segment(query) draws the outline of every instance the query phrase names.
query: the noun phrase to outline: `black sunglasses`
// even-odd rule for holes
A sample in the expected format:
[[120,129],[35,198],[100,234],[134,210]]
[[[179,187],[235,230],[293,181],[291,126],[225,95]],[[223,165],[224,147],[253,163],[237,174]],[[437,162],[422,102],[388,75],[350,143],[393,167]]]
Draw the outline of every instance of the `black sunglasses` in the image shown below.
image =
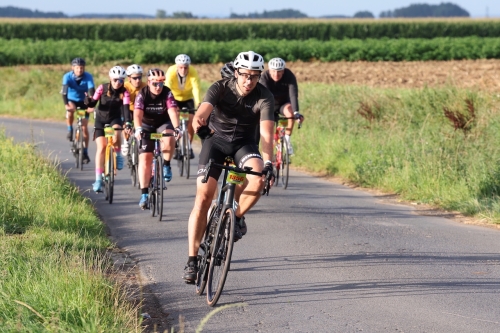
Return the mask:
[[138,76],[134,77],[131,76],[130,78],[133,80],[141,80],[142,78],[142,76]]

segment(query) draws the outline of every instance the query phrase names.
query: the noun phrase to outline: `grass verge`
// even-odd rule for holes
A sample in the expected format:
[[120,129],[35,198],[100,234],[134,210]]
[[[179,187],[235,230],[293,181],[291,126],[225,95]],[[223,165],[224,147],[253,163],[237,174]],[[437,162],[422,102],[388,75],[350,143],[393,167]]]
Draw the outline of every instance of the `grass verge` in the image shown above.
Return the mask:
[[484,219],[496,223],[500,223],[500,149],[498,144],[500,136],[499,96],[477,91],[461,90],[451,87],[439,89],[385,89],[317,84],[306,84],[301,87],[301,108],[308,119],[301,130],[296,129],[293,137],[296,155],[292,163],[308,170],[325,174],[340,176],[362,186],[376,188],[399,194],[405,199],[434,205]]
[[137,308],[127,301],[125,290],[106,277],[111,265],[104,252],[112,245],[104,233],[104,226],[96,215],[89,201],[81,196],[76,188],[69,183],[49,161],[39,156],[31,144],[17,145],[0,133],[0,205],[0,332],[127,332],[140,331],[140,321],[137,315]]

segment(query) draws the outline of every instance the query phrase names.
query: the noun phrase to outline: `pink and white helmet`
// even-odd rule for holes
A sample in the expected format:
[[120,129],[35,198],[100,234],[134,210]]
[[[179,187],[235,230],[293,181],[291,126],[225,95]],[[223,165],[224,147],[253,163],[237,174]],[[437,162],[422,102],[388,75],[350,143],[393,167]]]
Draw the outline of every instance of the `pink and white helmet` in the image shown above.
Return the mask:
[[280,58],[274,58],[270,60],[268,64],[269,69],[274,70],[284,70],[286,64],[284,60]]
[[263,71],[264,69],[264,60],[262,56],[252,51],[248,51],[246,52],[242,52],[238,54],[234,61],[234,68],[236,69],[241,68],[250,70],[254,70]]
[[126,77],[126,72],[124,68],[120,66],[115,66],[109,70],[109,77],[113,79],[125,79]]

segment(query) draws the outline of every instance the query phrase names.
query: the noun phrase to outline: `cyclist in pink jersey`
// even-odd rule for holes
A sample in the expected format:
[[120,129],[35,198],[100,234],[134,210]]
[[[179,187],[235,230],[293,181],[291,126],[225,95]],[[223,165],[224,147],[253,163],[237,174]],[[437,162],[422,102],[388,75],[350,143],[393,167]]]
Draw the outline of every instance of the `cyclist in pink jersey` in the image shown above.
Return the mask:
[[[105,152],[107,141],[105,137],[103,128],[108,124],[115,128],[123,128],[123,123],[122,116],[125,119],[127,131],[130,131],[131,123],[129,108],[130,100],[130,96],[124,85],[124,80],[127,76],[124,68],[117,66],[110,69],[109,74],[110,82],[99,86],[92,97],[86,99],[86,104],[91,108],[98,104],[96,111],[94,137],[97,146],[96,153],[96,181],[93,185],[94,192],[102,192],[103,181],[102,176],[104,170]],[[121,153],[121,130],[115,132],[114,143],[114,147],[116,154],[116,166],[118,170],[122,170],[124,163],[124,159]]]

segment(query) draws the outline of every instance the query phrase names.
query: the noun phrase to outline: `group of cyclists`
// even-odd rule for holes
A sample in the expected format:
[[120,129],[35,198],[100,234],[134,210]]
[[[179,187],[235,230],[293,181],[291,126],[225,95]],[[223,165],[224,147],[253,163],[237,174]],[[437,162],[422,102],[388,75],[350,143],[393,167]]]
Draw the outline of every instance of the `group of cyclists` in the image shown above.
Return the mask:
[[[141,190],[140,209],[147,208],[154,144],[146,133],[169,133],[174,136],[164,136],[161,140],[161,149],[163,156],[163,173],[166,183],[172,180],[171,159],[176,157],[176,138],[182,134],[178,113],[182,107],[191,110],[188,125],[189,140],[197,133],[202,139],[202,146],[199,154],[198,175],[196,182],[196,195],[188,224],[188,258],[183,277],[187,283],[194,283],[198,272],[197,258],[198,250],[206,228],[208,211],[217,187],[217,182],[222,170],[211,167],[207,183],[202,182],[206,166],[211,159],[222,165],[228,156],[233,158],[235,165],[241,168],[249,167],[265,176],[248,175],[245,183],[237,187],[235,198],[237,203],[234,241],[241,239],[247,232],[244,216],[259,200],[267,177],[273,174],[274,125],[278,114],[289,118],[285,138],[289,152],[293,152],[290,138],[294,125],[294,119],[302,121],[303,117],[299,112],[297,83],[295,75],[287,68],[284,59],[274,58],[269,61],[267,70],[262,56],[252,51],[240,52],[233,62],[224,64],[220,71],[222,79],[212,83],[202,100],[199,77],[188,55],[180,54],[175,59],[175,65],[170,66],[166,72],[158,68],[152,68],[147,71],[146,82],[142,81],[144,72],[140,65],[134,64],[125,69],[117,65],[109,70],[109,81],[95,88],[92,75],[85,71],[85,61],[81,58],[72,59],[72,71],[64,74],[62,94],[65,106],[68,130],[67,139],[73,140],[73,125],[74,112],[77,108],[88,110],[82,125],[87,148],[89,140],[88,125],[89,113],[96,112],[93,139],[96,143],[95,169],[96,179],[92,190],[101,193],[103,184],[104,157],[106,144],[103,128],[106,123],[117,129],[115,136],[116,166],[118,170],[123,169],[131,138],[139,142],[139,181]],[[84,162],[89,163],[90,159],[86,148],[84,152]],[[190,158],[194,158],[194,153],[190,151]],[[122,143],[122,127],[124,139]]]

